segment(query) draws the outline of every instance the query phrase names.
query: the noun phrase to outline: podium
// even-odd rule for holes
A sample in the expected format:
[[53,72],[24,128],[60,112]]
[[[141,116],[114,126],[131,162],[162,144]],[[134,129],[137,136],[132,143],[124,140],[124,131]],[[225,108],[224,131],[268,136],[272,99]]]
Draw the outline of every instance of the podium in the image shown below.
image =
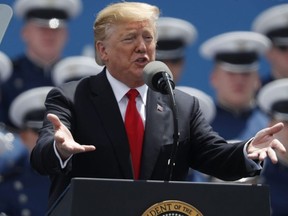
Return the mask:
[[270,205],[269,190],[268,186],[262,185],[230,183],[207,183],[185,182],[144,181],[125,180],[113,179],[105,179],[73,178],[70,185],[52,208],[48,211],[47,215],[52,216],[99,216],[103,215],[108,216],[166,216],[170,215],[185,216],[202,216],[266,216],[270,216]]

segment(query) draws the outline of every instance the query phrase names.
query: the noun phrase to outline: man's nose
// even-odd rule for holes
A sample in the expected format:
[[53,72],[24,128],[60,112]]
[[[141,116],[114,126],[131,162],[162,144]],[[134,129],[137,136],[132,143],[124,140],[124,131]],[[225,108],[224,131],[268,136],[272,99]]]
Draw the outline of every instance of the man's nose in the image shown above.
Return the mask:
[[145,40],[143,38],[139,38],[137,41],[136,53],[137,52],[143,53],[146,52],[147,46]]

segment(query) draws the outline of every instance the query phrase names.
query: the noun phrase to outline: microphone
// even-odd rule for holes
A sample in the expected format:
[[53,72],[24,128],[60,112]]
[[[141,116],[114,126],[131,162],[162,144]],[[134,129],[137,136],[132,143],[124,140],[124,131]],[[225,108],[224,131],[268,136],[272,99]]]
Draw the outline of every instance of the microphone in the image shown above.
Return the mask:
[[175,83],[173,81],[173,76],[170,70],[166,64],[160,61],[151,61],[153,62],[149,62],[144,68],[143,71],[143,75],[144,81],[150,88],[163,94],[168,94],[169,92],[169,86],[170,84],[172,89],[176,88],[175,87]]
[[143,70],[143,75],[145,83],[152,89],[159,92],[163,94],[169,94],[170,98],[172,112],[173,114],[173,123],[174,128],[173,141],[173,146],[171,152],[170,158],[167,162],[167,169],[166,174],[164,177],[164,181],[171,181],[173,178],[173,171],[176,164],[176,160],[180,134],[178,126],[178,114],[176,102],[174,92],[175,84],[173,81],[173,76],[170,70],[166,64],[160,61],[152,61],[145,66]]

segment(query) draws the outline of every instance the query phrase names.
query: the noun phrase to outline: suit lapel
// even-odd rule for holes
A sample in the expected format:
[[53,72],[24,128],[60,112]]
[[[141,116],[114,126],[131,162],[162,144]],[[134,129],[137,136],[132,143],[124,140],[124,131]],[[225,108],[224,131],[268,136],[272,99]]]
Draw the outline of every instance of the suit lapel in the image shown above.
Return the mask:
[[146,107],[146,121],[144,139],[142,157],[141,170],[141,174],[140,179],[150,179],[152,174],[160,152],[163,145],[168,144],[166,143],[171,143],[171,135],[173,135],[173,127],[171,127],[171,123],[173,123],[171,112],[169,105],[168,97],[162,95],[162,94],[155,92],[151,90],[148,90],[147,102]]
[[107,79],[105,72],[103,72],[97,76],[91,78],[90,86],[92,91],[92,100],[98,113],[107,135],[109,138],[115,150],[116,157],[118,158],[119,164],[125,178],[133,178],[132,167],[130,157],[130,153],[128,140],[126,134],[125,128],[120,112],[117,102],[112,89]]

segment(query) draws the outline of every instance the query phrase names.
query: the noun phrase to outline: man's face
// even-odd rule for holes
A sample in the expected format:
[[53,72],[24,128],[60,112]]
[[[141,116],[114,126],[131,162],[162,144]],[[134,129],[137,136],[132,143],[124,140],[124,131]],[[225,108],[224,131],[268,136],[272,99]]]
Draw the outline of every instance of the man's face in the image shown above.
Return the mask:
[[61,54],[64,47],[66,43],[67,37],[67,29],[65,28],[51,29],[47,27],[43,27],[36,24],[32,21],[28,21],[24,27],[23,30],[22,35],[25,42],[27,46],[27,51],[33,55],[39,57],[37,58],[50,59],[57,59]]
[[222,104],[232,108],[234,107],[238,109],[245,108],[249,106],[255,95],[258,89],[260,84],[259,77],[257,72],[238,73],[232,72],[228,72],[223,70],[219,67],[213,72],[211,81],[214,88],[216,92],[217,100]]
[[155,32],[152,24],[146,20],[142,22],[134,22],[124,23],[113,26],[109,34],[108,38],[104,41],[98,42],[96,45],[97,50],[103,62],[104,62],[112,76],[124,83],[131,88],[143,85],[144,81],[142,75],[144,66],[149,62],[155,59],[155,49],[156,45]]

